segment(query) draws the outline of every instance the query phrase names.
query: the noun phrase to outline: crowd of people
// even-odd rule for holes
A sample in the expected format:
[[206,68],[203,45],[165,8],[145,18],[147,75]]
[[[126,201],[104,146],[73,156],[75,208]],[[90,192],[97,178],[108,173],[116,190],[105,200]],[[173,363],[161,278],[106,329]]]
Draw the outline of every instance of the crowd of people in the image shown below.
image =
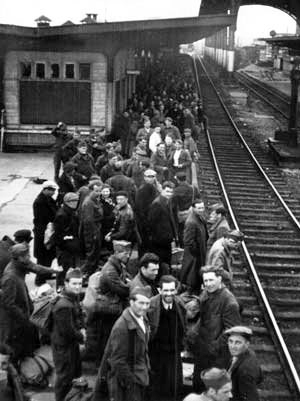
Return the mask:
[[[18,369],[23,358],[32,354],[41,343],[51,344],[56,374],[54,389],[56,401],[64,401],[72,386],[72,382],[82,375],[82,360],[93,360],[99,368],[93,397],[95,401],[107,398],[112,401],[182,400],[184,396],[182,356],[187,356],[194,361],[194,372],[191,378],[195,394],[187,395],[185,401],[228,401],[259,401],[257,385],[261,380],[261,369],[250,345],[252,330],[242,325],[241,306],[234,294],[233,258],[243,238],[243,234],[229,227],[226,209],[222,203],[206,205],[201,188],[194,181],[200,154],[196,142],[208,123],[193,83],[193,77],[186,60],[160,59],[146,68],[125,111],[115,118],[111,132],[93,130],[85,137],[77,129],[71,136],[65,123],[59,122],[52,133],[55,138],[54,161],[54,181],[45,181],[33,204],[34,262],[30,259],[29,246],[32,239],[30,230],[17,230],[14,240],[4,237],[0,244],[0,274],[1,278],[0,323],[0,354],[9,354],[13,366]],[[49,292],[49,281],[55,274],[57,295],[51,306],[51,323],[46,334],[40,332],[30,318],[35,306],[24,280],[28,272],[37,273],[35,282],[40,294]],[[172,259],[182,249],[181,269],[173,268]],[[55,258],[59,267],[51,268]]]

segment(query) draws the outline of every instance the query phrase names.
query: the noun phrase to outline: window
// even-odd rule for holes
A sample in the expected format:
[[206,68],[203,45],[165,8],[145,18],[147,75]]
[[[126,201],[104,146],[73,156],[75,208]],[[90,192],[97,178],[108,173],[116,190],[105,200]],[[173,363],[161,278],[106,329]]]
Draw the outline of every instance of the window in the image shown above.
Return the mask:
[[45,64],[43,63],[37,63],[36,66],[36,78],[44,79],[45,77]]
[[79,66],[79,79],[82,80],[89,80],[90,78],[90,64],[88,63],[80,63]]
[[72,79],[74,79],[75,75],[75,68],[74,64],[66,64],[65,69],[65,78]]
[[29,62],[21,62],[20,65],[21,77],[24,78],[30,78],[31,76],[31,63]]
[[59,64],[51,64],[51,78],[59,78]]

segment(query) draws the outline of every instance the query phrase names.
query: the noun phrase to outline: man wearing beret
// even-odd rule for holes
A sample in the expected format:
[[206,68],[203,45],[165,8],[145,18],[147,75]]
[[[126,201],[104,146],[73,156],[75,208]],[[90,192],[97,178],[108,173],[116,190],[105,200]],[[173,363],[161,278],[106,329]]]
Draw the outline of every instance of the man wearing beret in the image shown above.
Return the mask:
[[79,344],[83,343],[85,339],[85,332],[83,329],[83,320],[81,308],[79,303],[82,286],[82,274],[79,268],[74,269],[70,268],[66,274],[65,279],[65,287],[60,297],[53,307],[52,314],[51,343],[56,374],[56,379],[54,387],[56,401],[63,401],[71,388],[73,379],[81,376],[81,363],[79,349]]
[[232,384],[233,401],[259,401],[259,396],[257,386],[262,380],[262,372],[256,356],[254,352],[250,347],[250,343],[253,332],[250,328],[242,326],[235,326],[226,330],[225,333],[228,337],[228,349],[230,354],[230,358],[226,367],[231,376]]
[[195,336],[195,341],[192,347],[195,355],[194,378],[193,386],[196,392],[203,389],[203,384],[200,379],[200,371],[214,366],[222,351],[226,345],[226,339],[225,330],[240,324],[241,319],[239,309],[239,305],[234,295],[225,286],[222,281],[223,271],[212,266],[205,266],[201,268],[204,287],[199,299],[200,303],[200,313],[199,324]]
[[243,233],[237,230],[232,230],[227,232],[224,236],[217,240],[213,245],[207,255],[206,262],[207,265],[211,265],[219,269],[223,269],[226,275],[224,278],[224,284],[229,286],[229,289],[232,285],[233,273],[233,258],[232,253],[239,248],[240,244],[244,237]]
[[213,244],[219,239],[225,235],[230,229],[226,216],[227,211],[222,203],[216,203],[211,206],[210,211],[209,220],[208,218],[209,231],[208,229],[209,237],[207,243],[207,248],[210,249]]
[[110,399],[116,401],[143,401],[145,398],[145,390],[149,383],[149,372],[150,366],[148,354],[148,344],[150,332],[148,322],[146,315],[150,305],[151,290],[150,287],[135,287],[130,294],[130,306],[126,308],[113,327],[108,341],[99,371],[95,388],[94,399],[101,400],[101,383],[103,380],[107,381]]
[[232,397],[232,385],[231,381],[230,376],[225,369],[221,369],[213,367],[202,372],[201,375],[201,379],[205,386],[205,390],[201,395],[195,394],[191,394],[185,397],[183,401],[229,401]]

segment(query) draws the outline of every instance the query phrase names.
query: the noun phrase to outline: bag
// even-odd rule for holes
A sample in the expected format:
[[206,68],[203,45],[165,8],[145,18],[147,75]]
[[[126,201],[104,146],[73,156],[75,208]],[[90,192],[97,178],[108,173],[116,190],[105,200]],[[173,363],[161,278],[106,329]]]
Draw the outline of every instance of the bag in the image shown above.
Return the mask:
[[72,383],[72,387],[68,394],[66,396],[64,400],[65,401],[91,401],[93,397],[93,391],[92,389],[88,387],[88,383],[86,379],[82,378],[77,378],[79,379],[74,379]]
[[120,298],[117,294],[98,294],[97,297],[95,308],[95,312],[102,315],[120,315],[123,311],[123,304]]
[[50,221],[47,225],[47,227],[44,234],[44,244],[47,250],[49,250],[55,245],[54,236],[55,231],[54,230],[54,224],[51,222]]
[[51,332],[52,328],[52,311],[54,306],[60,297],[59,295],[50,295],[43,298],[35,303],[33,312],[30,317],[31,323],[35,325],[39,330]]
[[97,297],[100,285],[100,280],[102,272],[101,271],[97,271],[89,277],[88,286],[86,290],[84,298],[82,302],[82,304],[84,308],[88,313],[92,313],[95,309],[96,301],[97,301]]
[[47,376],[51,369],[51,367],[45,359],[41,356],[36,355],[33,357],[25,357],[22,361],[20,365],[20,374],[22,382],[31,385],[41,387],[46,387],[48,384]]

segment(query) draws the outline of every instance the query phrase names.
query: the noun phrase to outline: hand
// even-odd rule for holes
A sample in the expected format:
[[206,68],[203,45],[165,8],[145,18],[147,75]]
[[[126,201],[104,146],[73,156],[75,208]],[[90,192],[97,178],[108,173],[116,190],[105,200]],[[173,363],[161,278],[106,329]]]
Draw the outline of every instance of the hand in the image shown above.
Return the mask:
[[111,240],[111,235],[109,232],[105,237],[105,241],[110,242]]
[[61,266],[55,265],[57,266],[54,266],[52,270],[58,273],[63,272],[63,267]]
[[64,237],[63,240],[72,240],[75,238],[72,236],[68,236],[68,235]]
[[80,331],[83,337],[84,344],[86,342],[87,334],[86,336],[86,331],[83,327]]

